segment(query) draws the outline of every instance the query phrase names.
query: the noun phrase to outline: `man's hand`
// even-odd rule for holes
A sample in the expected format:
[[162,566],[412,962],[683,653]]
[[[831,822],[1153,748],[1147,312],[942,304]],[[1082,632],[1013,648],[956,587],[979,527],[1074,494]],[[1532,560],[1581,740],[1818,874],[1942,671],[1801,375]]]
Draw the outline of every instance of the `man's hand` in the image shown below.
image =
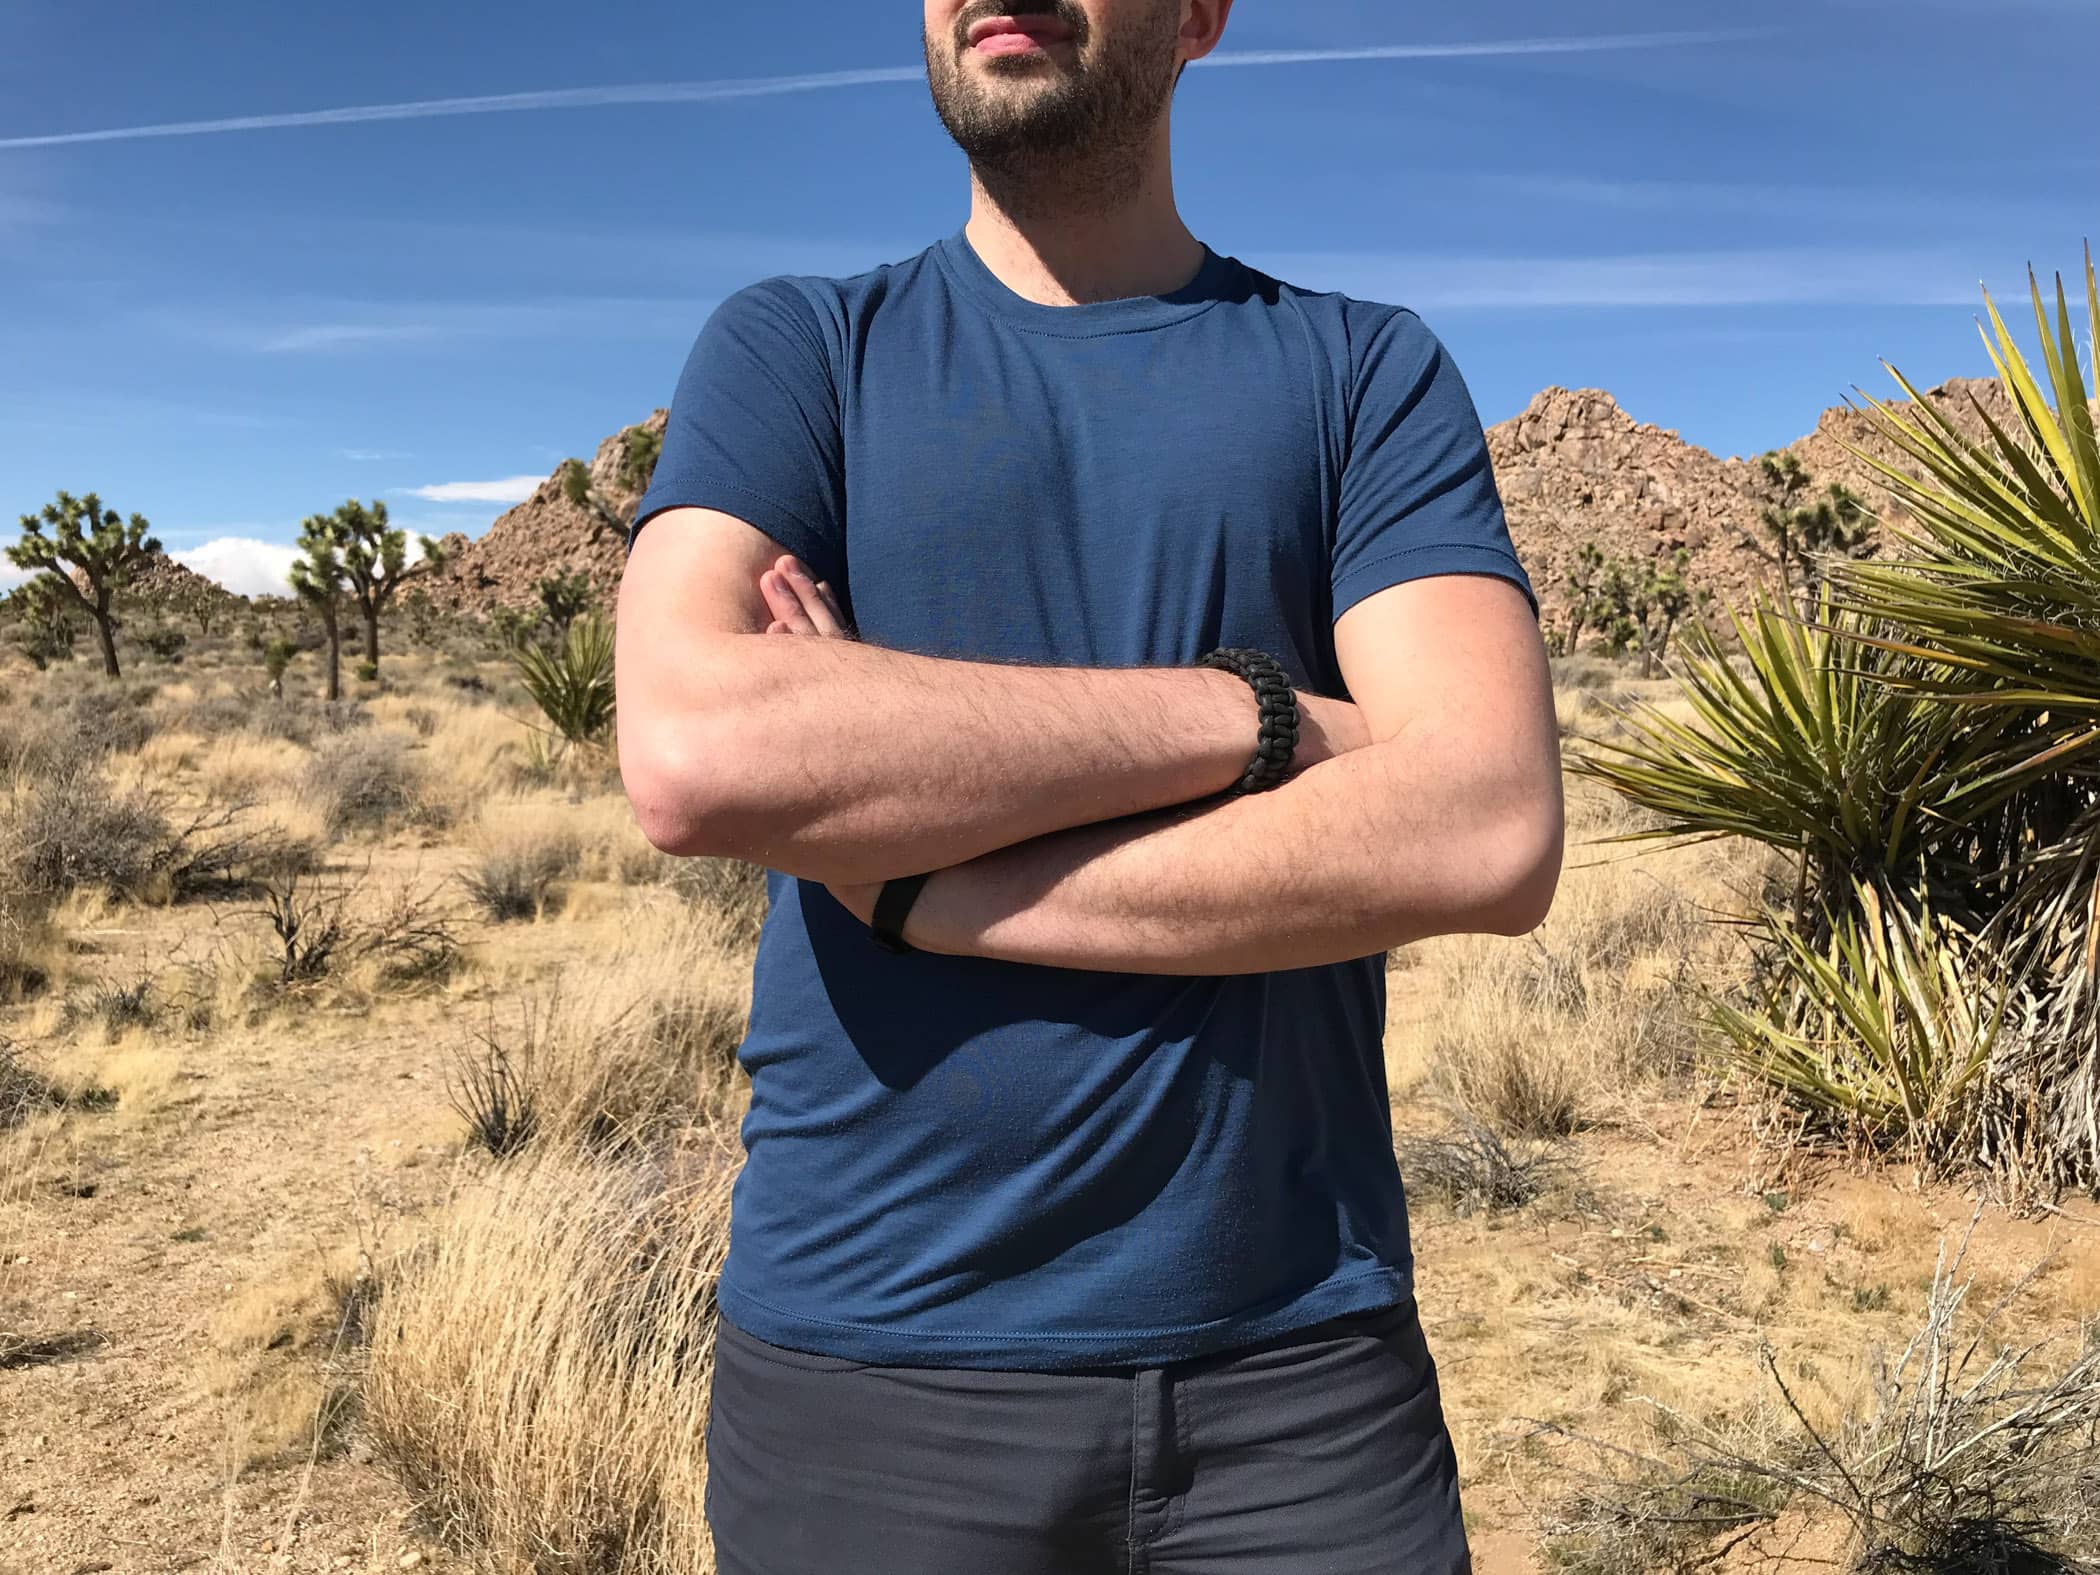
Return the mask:
[[773,567],[760,576],[759,587],[774,620],[767,629],[768,634],[792,634],[851,640],[853,636],[828,582],[814,581],[796,557],[790,553],[779,558]]
[[[760,577],[759,588],[773,619],[766,633],[846,640],[853,639],[828,581],[815,581],[796,557],[790,554],[784,555]],[[863,923],[872,925],[874,906],[884,883],[827,884],[827,891]]]

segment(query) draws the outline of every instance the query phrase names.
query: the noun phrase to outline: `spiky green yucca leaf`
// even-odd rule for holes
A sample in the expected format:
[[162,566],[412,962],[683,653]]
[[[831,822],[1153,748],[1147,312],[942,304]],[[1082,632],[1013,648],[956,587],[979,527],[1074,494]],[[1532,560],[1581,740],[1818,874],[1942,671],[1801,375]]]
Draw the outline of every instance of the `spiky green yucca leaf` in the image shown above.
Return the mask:
[[1927,676],[1930,660],[1859,643],[1866,623],[1827,605],[1822,625],[1804,625],[1759,595],[1748,618],[1731,614],[1746,663],[1736,666],[1713,631],[1696,627],[1682,647],[1681,695],[1693,714],[1686,722],[1651,704],[1618,714],[1630,737],[1595,741],[1570,762],[1573,773],[1600,781],[1655,814],[1659,823],[1609,840],[1737,836],[1804,853],[1829,877],[1909,870],[1924,852],[1952,860],[1965,822],[1991,806],[1988,792],[1978,790],[1979,766],[1998,757],[2001,719],[1938,704],[1886,678]]
[[564,640],[556,647],[525,646],[514,657],[523,684],[555,730],[568,745],[597,742],[612,721],[615,709],[613,629],[609,621],[587,614],[572,623]]
[[[2047,713],[2048,722],[2034,748],[2051,752],[2046,764],[2100,750],[2100,444],[2096,444],[2091,401],[2062,279],[2057,280],[2053,317],[2031,273],[2030,284],[2044,366],[2038,378],[1988,295],[1985,345],[2020,421],[2009,431],[1972,399],[1987,436],[1970,438],[1891,366],[1891,375],[1913,402],[1909,413],[1866,395],[1875,426],[1923,475],[1855,448],[1914,517],[1917,529],[1899,533],[1915,557],[1839,568],[1847,601],[1906,630],[1904,643],[1934,653],[1950,668],[1949,698]],[[2085,280],[2090,324],[2100,321],[2100,284],[2088,249]]]
[[1922,898],[1907,906],[1874,883],[1860,881],[1828,924],[1828,942],[1815,945],[1787,920],[1768,912],[1762,926],[1778,952],[1760,1011],[1715,1001],[1711,1014],[1737,1063],[1838,1127],[1878,1148],[1907,1147],[1921,1160],[1947,1161],[1973,1127],[1980,1094],[2015,993],[1995,952],[1936,915]]

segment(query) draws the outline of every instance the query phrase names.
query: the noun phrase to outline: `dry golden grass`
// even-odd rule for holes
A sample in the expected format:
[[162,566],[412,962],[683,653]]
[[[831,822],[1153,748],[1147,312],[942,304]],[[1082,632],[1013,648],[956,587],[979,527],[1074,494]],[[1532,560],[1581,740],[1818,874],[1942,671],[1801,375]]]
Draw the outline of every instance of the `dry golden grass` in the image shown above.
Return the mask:
[[[1600,841],[1627,828],[1615,804],[1589,783],[1570,783],[1568,862],[1551,916],[1535,934],[1521,941],[1475,936],[1443,937],[1410,948],[1395,959],[1406,981],[1405,1000],[1388,1016],[1388,1081],[1397,1097],[1428,1093],[1455,1100],[1503,1132],[1523,1136],[1560,1135],[1619,1110],[1628,1093],[1651,1094],[1682,1081],[1698,1069],[1698,986],[1722,979],[1737,960],[1733,936],[1713,922],[1718,915],[1743,912],[1769,873],[1770,861],[1762,850],[1735,843],[1668,850],[1632,850]],[[1406,1001],[1433,1003],[1433,1008],[1410,1014]]]
[[[238,704],[259,686],[245,658],[221,677],[166,681],[145,711],[72,702],[81,674],[20,675],[0,713],[0,769],[27,781],[76,724],[120,729],[109,777],[150,787],[179,809],[255,795],[243,822],[285,827],[322,849],[321,881],[355,882],[362,918],[507,850],[557,867],[545,924],[488,924],[449,883],[440,906],[467,941],[466,966],[404,986],[369,958],[292,991],[274,983],[280,945],[251,898],[147,908],[90,888],[20,909],[23,987],[0,995],[0,1035],[74,1104],[40,1107],[0,1139],[0,1333],[110,1326],[126,1360],[74,1369],[28,1425],[0,1419],[0,1461],[24,1426],[56,1441],[21,1467],[53,1504],[106,1477],[112,1417],[152,1413],[183,1434],[124,1459],[130,1475],[185,1451],[267,1497],[289,1462],[312,1474],[259,1546],[169,1509],[168,1558],[219,1540],[224,1568],[263,1567],[287,1526],[401,1493],[355,1463],[369,1446],[487,1570],[592,1569],[582,1550],[618,1549],[632,1569],[709,1570],[700,1516],[708,1309],[746,1084],[730,1063],[745,1022],[763,887],[747,867],[666,858],[647,845],[602,758],[535,774],[519,712],[450,687],[436,658],[388,652],[385,690],[350,689],[365,718],[336,728],[316,705],[244,729]],[[1801,1403],[1822,1426],[1859,1407],[1870,1348],[1905,1336],[1943,1228],[1967,1204],[1760,1143],[1697,1051],[1697,988],[1739,976],[1734,939],[1709,919],[1744,906],[1771,874],[1763,854],[1734,845],[1666,851],[1600,845],[1632,823],[1616,800],[1571,783],[1569,866],[1553,916],[1533,939],[1445,938],[1393,957],[1387,1067],[1402,1137],[1438,1127],[1451,1099],[1510,1129],[1575,1130],[1546,1144],[1565,1166],[1538,1200],[1507,1213],[1464,1216],[1424,1195],[1413,1210],[1419,1289],[1479,1537],[1481,1575],[1535,1575],[1530,1527],[1569,1485],[1556,1455],[1525,1437],[1528,1416],[1640,1448],[1656,1443],[1657,1405],[1750,1434],[1774,1426],[1755,1352],[1769,1338]],[[2026,1327],[2041,1331],[2100,1314],[2100,1230],[2054,1218],[1999,1222],[1978,1295],[1995,1294],[2057,1237],[2065,1258],[2037,1283]],[[379,1275],[388,1289],[369,1373],[332,1333],[352,1221],[341,1183],[350,1152],[411,1245]],[[472,1150],[450,1098],[486,1034],[529,1078],[543,1116],[537,1137],[500,1164]],[[412,762],[422,804],[338,834],[312,763],[362,733]],[[1563,686],[1563,724],[1608,727],[1604,696],[1663,693],[1600,664]],[[148,976],[163,1012],[113,1031],[81,1002]],[[105,1278],[63,1302],[90,1261],[72,1242],[97,1207]]]
[[700,1133],[682,1147],[610,1165],[551,1145],[500,1166],[456,1198],[420,1259],[391,1271],[376,1309],[364,1397],[366,1418],[381,1452],[439,1520],[468,1536],[491,1571],[647,1569],[669,1575],[706,1575],[715,1568],[704,1520],[706,1402],[713,1336],[712,1284],[724,1255],[733,1158],[719,1143]]
[[467,855],[459,876],[487,917],[497,921],[542,917],[558,883],[577,872],[584,858],[584,829],[578,825],[575,807],[539,798],[508,797],[487,802],[468,838]]
[[353,1419],[357,1400],[357,1361],[373,1286],[359,1250],[345,1244],[320,1253],[306,1253],[236,1289],[210,1316],[207,1346],[197,1354],[190,1375],[196,1392],[219,1404],[225,1412],[236,1470],[286,1462],[335,1449],[344,1426]]
[[549,978],[499,987],[457,1070],[462,1085],[473,1071],[489,1071],[496,1054],[534,1100],[540,1139],[562,1143],[582,1140],[599,1146],[652,1141],[667,1126],[735,1121],[748,1098],[748,1080],[733,1059],[749,1017],[750,959],[726,943],[727,922],[705,908],[680,907],[661,894],[651,922],[631,929],[585,967],[560,970]]
[[266,797],[286,790],[296,779],[310,751],[292,741],[232,735],[211,740],[202,751],[196,765],[196,788],[207,798],[229,802]]

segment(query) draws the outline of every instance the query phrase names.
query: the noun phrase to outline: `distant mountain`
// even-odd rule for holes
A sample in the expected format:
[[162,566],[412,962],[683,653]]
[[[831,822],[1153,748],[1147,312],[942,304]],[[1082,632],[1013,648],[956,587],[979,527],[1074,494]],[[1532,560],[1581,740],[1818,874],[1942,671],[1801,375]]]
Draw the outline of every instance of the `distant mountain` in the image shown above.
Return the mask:
[[[1583,544],[1595,542],[1609,557],[1666,564],[1680,547],[1689,553],[1688,580],[1725,603],[1741,606],[1751,587],[1774,573],[1757,549],[1760,513],[1775,499],[1755,460],[1717,457],[1670,430],[1634,419],[1607,391],[1551,387],[1541,392],[1521,415],[1488,429],[1488,444],[1516,546],[1551,618],[1565,615],[1566,576]],[[591,577],[604,608],[612,607],[625,561],[624,543],[668,419],[661,408],[643,422],[605,438],[576,486],[560,467],[527,500],[505,513],[479,538],[449,535],[447,567],[420,582],[440,607],[484,616],[497,606],[531,607],[541,578],[580,571]],[[1864,415],[1848,406],[1825,411],[1814,430],[1787,447],[1811,474],[1816,490],[1838,481],[1901,522],[1877,473],[1845,450],[1848,443],[1893,460],[1897,457]],[[1996,380],[1956,379],[1928,392],[1930,405],[1972,436],[1984,433],[1976,401],[2002,426],[2018,427],[2010,402]],[[155,575],[196,581],[195,573],[166,559]]]
[[561,466],[526,500],[500,516],[480,538],[470,539],[456,532],[443,539],[449,555],[444,570],[420,582],[439,606],[485,615],[498,606],[526,608],[537,604],[537,583],[545,577],[583,572],[591,578],[603,610],[611,611],[625,560],[625,532],[633,519],[667,421],[668,412],[659,408],[646,421],[605,438],[588,464],[581,502]]
[[[1593,542],[1609,557],[1667,564],[1680,548],[1689,552],[1687,581],[1727,604],[1742,607],[1753,584],[1773,579],[1775,570],[1751,543],[1763,544],[1759,516],[1777,498],[1754,459],[1720,458],[1683,440],[1677,432],[1637,421],[1603,390],[1543,390],[1522,415],[1489,429],[1489,445],[1515,544],[1550,618],[1565,615],[1567,574],[1583,544]],[[1816,496],[1831,482],[1843,483],[1899,528],[1904,519],[1878,472],[1846,450],[1848,443],[1916,473],[1862,412],[1845,405],[1825,412],[1814,431],[1786,447],[1811,475]],[[1996,380],[1953,380],[1926,394],[1931,406],[1972,437],[1986,431],[1971,396],[2000,424],[2018,426],[2009,400]]]

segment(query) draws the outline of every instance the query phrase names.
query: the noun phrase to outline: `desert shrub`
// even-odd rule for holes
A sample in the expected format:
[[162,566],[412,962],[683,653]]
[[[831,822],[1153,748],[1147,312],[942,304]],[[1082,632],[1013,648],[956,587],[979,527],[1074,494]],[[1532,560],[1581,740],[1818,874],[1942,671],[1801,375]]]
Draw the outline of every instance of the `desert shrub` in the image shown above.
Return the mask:
[[257,707],[249,730],[264,738],[282,738],[309,747],[316,747],[323,741],[348,735],[371,726],[372,718],[361,700],[311,700],[298,705]]
[[160,1023],[164,1010],[157,983],[151,975],[143,973],[127,981],[103,981],[66,1000],[61,1017],[65,1027],[72,1029],[88,1023],[98,1024],[106,1037],[113,1040],[130,1028],[151,1028]]
[[764,867],[736,859],[704,857],[672,859],[658,855],[669,868],[663,882],[691,904],[720,918],[727,943],[740,950],[756,946],[768,909],[768,872]]
[[457,1081],[447,1076],[447,1091],[450,1104],[466,1123],[469,1143],[499,1160],[509,1157],[533,1138],[540,1125],[539,1094],[531,1058],[537,1040],[529,1029],[523,1037],[522,1060],[517,1060],[495,1032],[478,1035],[475,1048],[453,1052]]
[[2026,1109],[1992,1110],[1990,1073],[2004,1049],[2031,1032],[2037,1006],[1988,948],[1923,905],[1911,912],[1899,897],[1863,883],[1853,902],[1831,918],[1829,942],[1816,947],[1780,915],[1767,914],[1763,927],[1769,957],[1760,1000],[1748,1009],[1722,1000],[1714,1004],[1714,1018],[1739,1066],[1777,1087],[1840,1134],[1877,1149],[1906,1152],[1924,1169],[1943,1167],[1949,1158],[2016,1141]]
[[[1761,1000],[1718,1016],[1742,1063],[1809,1111],[1846,1120],[1856,1135],[1942,1168],[1981,1164],[2009,1195],[2035,1196],[2100,1180],[2100,1065],[2089,1049],[2100,914],[2091,897],[2100,869],[2100,575],[2100,454],[2086,369],[2061,278],[2053,307],[2030,281],[2041,359],[2032,363],[1990,300],[1985,339],[2011,419],[1966,396],[1980,420],[1975,436],[1891,368],[1909,406],[1865,400],[1882,456],[1862,455],[1911,521],[1902,552],[1875,563],[1831,556],[1809,618],[1763,600],[1744,622],[1741,668],[1697,637],[1682,680],[1686,717],[1651,707],[1574,765],[1657,815],[1640,837],[1750,837],[1799,860],[1786,912],[1765,916]],[[2100,313],[2100,283],[2087,256],[2086,306]]]
[[724,948],[718,921],[697,915],[655,926],[595,966],[583,980],[561,977],[492,1015],[463,1060],[503,1087],[506,1108],[533,1110],[532,1130],[541,1140],[607,1151],[651,1143],[664,1131],[693,1123],[727,1119],[740,1109],[749,1085],[736,1060],[749,1015],[749,971]]
[[87,750],[94,753],[129,753],[141,748],[156,729],[150,706],[156,690],[151,683],[130,682],[91,685],[76,690],[62,711],[68,728]]
[[216,690],[193,701],[178,714],[177,724],[181,729],[210,739],[235,734],[290,742],[309,748],[322,738],[368,726],[370,718],[362,702],[283,699],[236,691]]
[[[1761,1568],[1785,1541],[1756,1535],[1789,1510],[1805,1511],[1845,1532],[1842,1568],[1863,1575],[1950,1575],[2000,1571],[2034,1575],[2090,1575],[2089,1552],[2100,1543],[2100,1348],[2085,1339],[2050,1341],[2000,1324],[2047,1261],[1977,1319],[1966,1316],[1974,1278],[1961,1272],[1980,1207],[1953,1253],[1943,1244],[1918,1331],[1894,1360],[1876,1351],[1870,1395],[1829,1428],[1812,1424],[1769,1345],[1760,1352],[1772,1397],[1765,1410],[1777,1425],[1750,1431],[1734,1415],[1717,1425],[1659,1408],[1664,1424],[1656,1450],[1598,1449],[1607,1463],[1549,1522],[1550,1547],[1560,1569],[1710,1568],[1732,1547],[1742,1568]],[[2076,1346],[2053,1371],[2039,1357],[2050,1344]],[[1547,1424],[1540,1436],[1571,1436]]]
[[377,898],[371,893],[368,867],[353,876],[287,871],[265,880],[254,915],[266,921],[275,942],[269,958],[273,984],[285,990],[343,976],[359,966],[370,969],[380,987],[397,988],[441,980],[460,959],[459,939],[433,888],[419,890],[407,883]]
[[[707,1570],[714,1567],[704,1516],[706,1406],[715,1318],[714,1289],[727,1243],[728,1194],[735,1172],[734,1149],[725,1136],[702,1131],[677,1144],[609,1163],[535,1143],[455,1198],[419,1262],[388,1274],[373,1312],[363,1396],[363,1417],[381,1460],[432,1513],[502,1568]],[[551,1565],[551,1549],[575,1550]]]
[[176,837],[155,799],[141,791],[115,792],[94,762],[77,758],[14,799],[10,840],[18,879],[29,892],[53,897],[83,886],[102,886],[118,892],[139,893],[164,866],[165,856]]
[[151,627],[137,636],[139,643],[160,662],[167,665],[180,665],[189,642],[185,632],[171,625],[162,624]]
[[1443,1132],[1402,1139],[1396,1148],[1410,1198],[1437,1198],[1462,1216],[1478,1212],[1491,1214],[1520,1209],[1534,1202],[1567,1168],[1556,1150],[1535,1144],[1512,1148],[1491,1128],[1461,1111]]
[[1434,1042],[1430,1056],[1432,1076],[1449,1099],[1498,1131],[1519,1138],[1563,1138],[1577,1129],[1581,1108],[1581,1080],[1575,1064],[1535,1019],[1489,1012],[1449,1029]]
[[[49,979],[37,956],[48,933],[47,904],[0,875],[0,1004],[9,1004],[29,998],[44,988]],[[0,857],[5,857],[5,842],[0,840]]]
[[550,649],[530,644],[519,646],[514,658],[520,680],[546,720],[561,749],[598,743],[611,726],[615,710],[613,630],[609,621],[585,614],[572,623],[559,645]]
[[328,830],[335,833],[356,829],[376,830],[403,823],[435,828],[447,822],[445,807],[428,789],[424,771],[408,740],[393,731],[366,729],[327,736],[318,743],[302,777],[302,793],[315,806]]
[[544,912],[553,884],[575,872],[582,852],[577,834],[559,823],[488,827],[478,837],[468,865],[458,878],[488,919],[498,922],[537,917]]
[[10,855],[13,883],[29,896],[49,899],[82,887],[100,887],[119,897],[148,902],[175,902],[247,891],[265,874],[311,865],[317,850],[274,826],[247,823],[245,799],[207,802],[177,822],[170,819],[163,795],[141,789],[116,790],[93,762],[77,758],[48,777],[17,790],[8,808],[3,844]]
[[60,1091],[24,1064],[14,1044],[5,1038],[0,1038],[0,1131],[5,1131],[38,1110],[57,1107],[65,1102]]

